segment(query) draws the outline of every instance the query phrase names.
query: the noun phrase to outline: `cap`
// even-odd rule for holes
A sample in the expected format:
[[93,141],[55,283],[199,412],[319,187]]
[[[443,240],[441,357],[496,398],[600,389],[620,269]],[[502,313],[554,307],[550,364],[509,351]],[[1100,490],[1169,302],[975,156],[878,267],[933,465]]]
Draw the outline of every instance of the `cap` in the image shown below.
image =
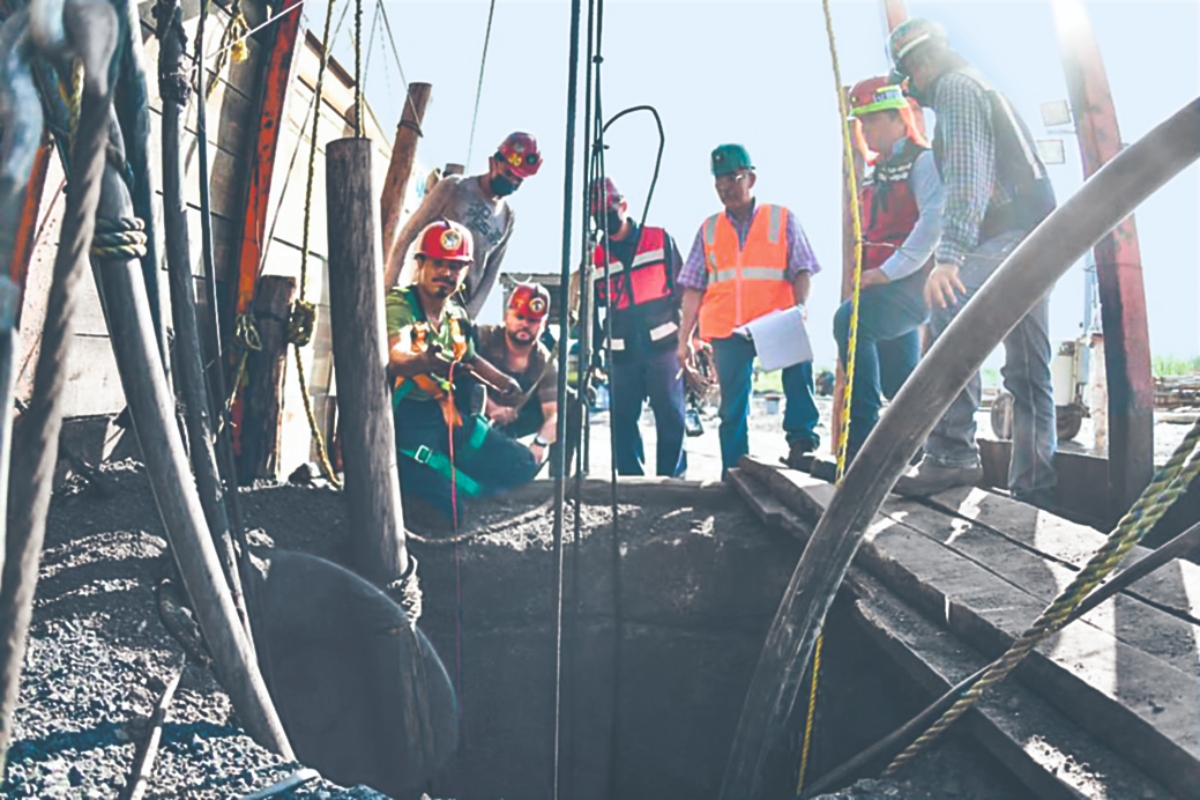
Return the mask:
[[711,156],[711,167],[713,175],[717,176],[734,172],[743,169],[753,170],[754,166],[745,147],[739,144],[722,144],[713,150]]

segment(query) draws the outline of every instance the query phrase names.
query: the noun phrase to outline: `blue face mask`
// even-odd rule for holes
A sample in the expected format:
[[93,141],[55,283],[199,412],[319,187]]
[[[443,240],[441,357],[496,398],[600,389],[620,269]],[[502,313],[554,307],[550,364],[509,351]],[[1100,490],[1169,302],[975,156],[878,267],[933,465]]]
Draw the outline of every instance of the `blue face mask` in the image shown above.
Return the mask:
[[511,195],[518,188],[518,184],[508,178],[507,176],[501,174],[492,176],[490,180],[491,189],[493,194],[498,197],[505,197]]

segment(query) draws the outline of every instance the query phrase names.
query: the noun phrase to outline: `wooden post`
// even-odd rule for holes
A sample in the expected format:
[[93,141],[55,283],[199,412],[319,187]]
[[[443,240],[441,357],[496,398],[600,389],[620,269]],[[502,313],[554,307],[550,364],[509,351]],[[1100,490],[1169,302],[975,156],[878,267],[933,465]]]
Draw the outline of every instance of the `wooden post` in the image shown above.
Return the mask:
[[377,207],[371,179],[372,143],[367,139],[349,138],[330,142],[326,147],[326,179],[329,263],[329,292],[333,349],[339,387],[339,435],[344,464],[345,488],[358,569],[364,577],[382,587],[403,575],[408,565],[401,509],[392,411],[387,389],[386,336],[379,240],[375,232]]
[[268,275],[259,280],[256,296],[255,324],[262,345],[261,350],[251,351],[247,359],[246,370],[247,378],[241,434],[241,455],[238,480],[246,485],[257,479],[276,480],[279,474],[282,402],[287,350],[287,324],[296,288],[296,280],[291,277]]
[[382,252],[386,263],[394,242],[404,199],[411,175],[425,110],[431,96],[431,84],[415,82],[409,84],[407,97],[397,129],[391,159],[380,198],[380,212],[382,232]]
[[451,175],[461,175],[465,173],[465,165],[454,163],[447,163],[442,172],[442,178]]
[[[1105,348],[1108,408],[1107,412],[1110,516],[1117,520],[1137,499],[1153,477],[1154,394],[1146,304],[1137,228],[1132,214],[1103,236],[1094,248]],[[1057,0],[1052,5],[1086,181],[1123,150],[1114,103],[1102,59],[1085,5],[1077,0]]]

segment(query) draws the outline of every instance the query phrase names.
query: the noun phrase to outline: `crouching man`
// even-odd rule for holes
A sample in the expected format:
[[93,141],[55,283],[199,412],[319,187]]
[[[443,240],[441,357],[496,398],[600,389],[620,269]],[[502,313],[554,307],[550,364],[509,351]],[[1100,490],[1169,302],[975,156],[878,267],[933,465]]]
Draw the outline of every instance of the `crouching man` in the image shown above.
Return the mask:
[[[546,328],[551,298],[545,287],[536,283],[522,284],[513,287],[509,296],[503,325],[478,326],[477,339],[479,355],[518,382],[521,392],[514,397],[488,395],[486,406],[486,416],[494,428],[513,438],[533,437],[528,446],[539,466],[558,448],[554,447],[560,410],[557,400],[558,371],[552,352],[541,340]],[[568,464],[579,428],[579,409],[572,392],[568,398]]]
[[467,403],[456,403],[456,397],[471,394],[455,391],[455,384],[466,377],[490,387],[498,398],[516,398],[522,391],[517,382],[477,355],[471,340],[471,321],[465,309],[451,298],[461,287],[472,262],[472,236],[458,223],[441,220],[428,224],[419,237],[416,272],[413,284],[389,291],[386,304],[389,339],[389,373],[395,380],[393,399],[398,464],[402,494],[406,507],[417,497],[450,518],[459,519],[466,498],[499,492],[529,482],[537,472],[539,462],[529,448],[491,428],[484,417],[462,412]]

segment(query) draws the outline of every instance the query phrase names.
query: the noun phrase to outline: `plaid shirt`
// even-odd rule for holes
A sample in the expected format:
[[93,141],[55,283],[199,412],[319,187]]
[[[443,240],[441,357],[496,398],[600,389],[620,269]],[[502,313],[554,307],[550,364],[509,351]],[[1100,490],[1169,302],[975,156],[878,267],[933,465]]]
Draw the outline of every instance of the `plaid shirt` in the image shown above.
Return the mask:
[[933,108],[937,116],[935,146],[938,166],[944,189],[945,201],[942,217],[942,237],[935,254],[937,262],[961,265],[966,255],[978,246],[982,220],[995,194],[1000,204],[1011,198],[997,181],[996,145],[989,99],[985,89],[967,71],[953,71],[940,78],[934,93]]
[[[787,210],[785,228],[788,255],[785,276],[788,281],[793,281],[802,270],[813,274],[819,273],[820,267],[802,228],[791,211]],[[677,285],[701,291],[706,289],[708,276],[705,264],[703,234],[703,223],[697,233],[687,260],[677,276]],[[726,211],[724,212],[733,225],[738,235],[740,245],[744,247],[754,216],[753,211],[745,221],[740,222]]]

